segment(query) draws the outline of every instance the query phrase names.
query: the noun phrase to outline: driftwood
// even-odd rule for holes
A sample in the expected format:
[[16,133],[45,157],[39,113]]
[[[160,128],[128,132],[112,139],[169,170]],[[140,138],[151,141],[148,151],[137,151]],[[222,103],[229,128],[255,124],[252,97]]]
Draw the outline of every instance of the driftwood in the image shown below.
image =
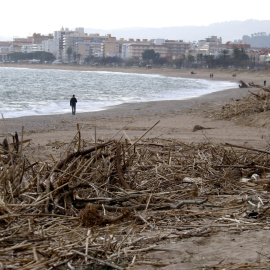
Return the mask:
[[116,164],[118,176],[120,180],[120,181],[124,188],[129,189],[130,189],[130,186],[129,185],[124,178],[121,167],[121,147],[122,146],[118,145],[116,151],[117,155],[116,153]]
[[106,142],[97,146],[92,147],[89,149],[82,151],[75,152],[69,155],[64,159],[58,162],[55,168],[56,171],[59,170],[72,159],[80,156],[84,156],[100,149],[101,148],[103,148],[108,145],[112,143],[111,141],[107,142]]
[[244,122],[250,123],[247,118],[250,116],[251,120],[257,117],[260,113],[268,111],[270,107],[270,87],[265,87],[255,84],[252,82],[248,84],[248,87],[252,87],[256,88],[257,92],[248,90],[250,94],[241,99],[233,100],[220,108],[209,110],[203,114],[206,116],[218,119],[229,119],[238,121],[243,123]]
[[262,100],[264,98],[262,96],[253,92],[252,93],[249,89],[249,93],[256,97],[258,100]]
[[240,80],[239,83],[239,88],[248,88],[249,87],[244,81]]
[[262,149],[257,149],[249,147],[237,145],[232,144],[228,143],[225,143],[225,145],[233,147],[240,148],[253,151],[256,152],[264,153],[266,154],[270,154],[270,151],[260,150]]
[[199,125],[195,125],[192,131],[195,132],[199,130],[209,129],[213,129],[211,128],[203,127]]
[[142,140],[143,136],[133,142],[112,140],[97,142],[82,140],[83,131],[77,127],[77,134],[70,144],[59,144],[60,158],[38,161],[28,153],[26,144],[21,144],[15,160],[7,160],[10,150],[0,153],[0,227],[1,233],[0,250],[3,267],[10,269],[77,269],[91,267],[105,266],[117,269],[125,269],[130,265],[143,264],[166,266],[168,262],[145,261],[144,254],[151,251],[163,250],[159,244],[162,239],[173,239],[177,241],[190,237],[212,236],[220,231],[233,230],[259,229],[263,227],[269,227],[269,202],[270,183],[269,170],[270,158],[269,151],[231,144],[217,145],[211,143],[191,144],[158,138]]

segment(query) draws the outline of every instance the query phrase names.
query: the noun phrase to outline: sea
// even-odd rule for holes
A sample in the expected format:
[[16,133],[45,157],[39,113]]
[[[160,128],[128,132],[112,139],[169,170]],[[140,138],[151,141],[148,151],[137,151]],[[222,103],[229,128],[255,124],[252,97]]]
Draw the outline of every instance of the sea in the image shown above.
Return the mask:
[[91,112],[105,110],[110,107],[125,103],[131,103],[170,100],[180,100],[187,99],[227,89],[238,87],[236,83],[225,81],[215,81],[204,79],[192,79],[176,77],[171,77],[159,75],[100,71],[86,71],[68,70],[16,68],[10,67],[0,67],[0,112],[4,118],[15,118],[24,116],[49,115],[54,115],[67,113],[71,112],[69,101],[73,94],[78,99],[77,108],[77,113],[84,112]]

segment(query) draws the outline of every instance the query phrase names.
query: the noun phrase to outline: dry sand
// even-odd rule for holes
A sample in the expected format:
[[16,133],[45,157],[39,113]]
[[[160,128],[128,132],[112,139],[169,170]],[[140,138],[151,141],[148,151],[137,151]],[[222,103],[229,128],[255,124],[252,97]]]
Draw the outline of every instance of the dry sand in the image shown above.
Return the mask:
[[[127,104],[114,107],[104,111],[78,114],[74,116],[67,114],[52,116],[23,117],[14,119],[6,119],[0,123],[1,136],[0,141],[4,138],[6,132],[20,131],[24,126],[24,139],[31,139],[31,154],[42,159],[49,158],[49,153],[58,154],[53,149],[54,142],[69,142],[76,133],[77,123],[82,129],[82,138],[95,141],[95,132],[98,139],[105,140],[111,138],[117,131],[121,130],[117,137],[123,136],[133,141],[141,136],[156,123],[160,121],[153,129],[146,134],[144,138],[153,138],[157,137],[180,140],[186,142],[202,142],[206,140],[215,143],[231,143],[265,149],[268,145],[269,129],[268,114],[265,114],[264,125],[250,126],[237,124],[232,121],[217,120],[213,118],[205,117],[203,112],[213,108],[220,108],[226,103],[232,100],[241,98],[249,94],[248,89],[235,88],[188,100],[180,101],[167,101]],[[216,265],[220,263],[253,262],[259,259],[259,252],[270,255],[268,229],[255,231],[235,232],[229,230],[207,238],[193,238],[159,242],[158,245],[161,251],[153,251],[148,253],[144,259],[154,260],[162,258],[163,261],[170,261],[170,265],[158,269],[220,269],[218,268],[203,268],[204,263]],[[197,74],[191,75],[190,70],[153,69],[123,68],[107,68],[106,70],[121,72],[129,72],[159,74],[170,76],[177,76],[209,79],[209,74],[213,72],[215,81],[221,80],[254,82],[262,85],[264,80],[269,79],[270,71],[222,71],[196,70]],[[131,269],[157,269],[155,266],[139,265]],[[194,125],[199,125],[210,129],[205,129],[193,132]],[[237,76],[233,77],[234,72]],[[86,69],[82,67],[77,69]]]

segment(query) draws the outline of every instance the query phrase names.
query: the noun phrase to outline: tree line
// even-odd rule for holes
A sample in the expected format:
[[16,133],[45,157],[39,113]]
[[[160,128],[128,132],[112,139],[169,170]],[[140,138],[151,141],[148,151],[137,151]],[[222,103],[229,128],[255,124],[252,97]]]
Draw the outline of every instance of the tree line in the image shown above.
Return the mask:
[[[266,67],[269,63],[265,63],[257,64],[254,58],[248,56],[244,49],[234,48],[232,53],[227,50],[223,50],[216,56],[213,55],[197,54],[197,56],[189,55],[173,59],[169,57],[162,57],[152,49],[146,50],[142,53],[142,58],[134,58],[125,60],[119,57],[97,57],[90,55],[82,60],[82,56],[73,52],[71,48],[67,48],[68,62],[78,63],[82,62],[87,65],[116,66],[152,66],[159,67],[164,66],[178,68],[207,68],[211,69],[220,68],[247,68],[245,67],[254,68],[261,68]],[[31,60],[33,59],[40,60],[40,63],[51,62],[56,59],[52,53],[41,51],[28,53],[16,52],[9,54],[11,62],[12,61],[18,62],[20,60]]]
[[265,67],[268,63],[262,63],[260,64],[256,63],[255,58],[249,57],[244,49],[234,48],[232,53],[229,52],[229,50],[224,50],[216,56],[212,55],[201,54],[197,54],[197,56],[189,55],[180,57],[176,59],[165,58],[161,58],[158,53],[155,53],[154,50],[149,50],[145,51],[142,55],[143,60],[148,63],[159,66],[162,65],[169,65],[173,66],[177,68],[209,68],[213,69],[218,68],[228,68],[232,67],[237,68],[246,68],[247,66],[251,68],[261,67]]
[[178,58],[174,59],[167,57],[162,57],[152,49],[146,50],[142,53],[142,59],[136,58],[125,60],[119,57],[111,57],[101,58],[90,56],[84,59],[85,63],[89,65],[93,64],[98,65],[115,65],[130,66],[134,65],[139,66],[148,66],[159,67],[164,66],[178,68],[207,68],[211,69],[220,68],[265,68],[269,63],[256,63],[255,58],[249,57],[244,49],[234,48],[232,53],[229,52],[229,50],[224,50],[220,52],[217,56],[212,55],[198,54],[195,56],[190,54],[186,56],[182,56]]
[[38,51],[34,52],[27,53],[19,52],[14,52],[10,54],[9,53],[9,57],[10,61],[14,61],[17,62],[21,60],[40,60],[40,63],[49,62],[51,62],[55,60],[56,59],[54,55],[51,53],[43,51]]

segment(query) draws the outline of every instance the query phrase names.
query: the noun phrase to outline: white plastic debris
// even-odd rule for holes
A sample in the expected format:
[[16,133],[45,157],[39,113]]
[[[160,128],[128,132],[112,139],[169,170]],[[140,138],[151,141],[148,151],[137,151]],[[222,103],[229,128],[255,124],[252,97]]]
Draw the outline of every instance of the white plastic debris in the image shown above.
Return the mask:
[[260,180],[260,176],[258,174],[254,174],[251,176],[251,180],[255,181],[259,181]]

